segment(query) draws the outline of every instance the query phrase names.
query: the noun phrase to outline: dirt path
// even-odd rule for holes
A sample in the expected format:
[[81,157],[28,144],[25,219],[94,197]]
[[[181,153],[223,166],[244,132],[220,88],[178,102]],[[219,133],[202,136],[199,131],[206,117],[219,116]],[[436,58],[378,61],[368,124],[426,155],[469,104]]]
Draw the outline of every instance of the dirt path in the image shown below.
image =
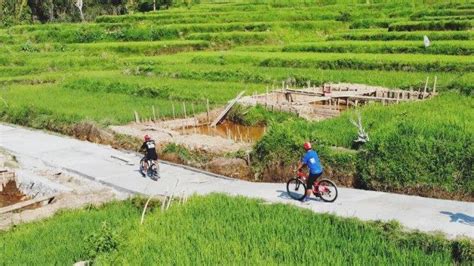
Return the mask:
[[[231,195],[241,195],[261,199],[270,202],[291,204],[320,213],[331,213],[345,217],[356,217],[363,220],[396,220],[408,228],[424,231],[441,231],[451,238],[463,235],[474,238],[474,203],[434,199],[371,191],[344,188],[340,188],[338,200],[334,203],[325,203],[315,200],[308,204],[302,204],[288,198],[284,184],[272,183],[255,183],[226,178],[221,178],[214,175],[194,171],[177,166],[165,164],[160,165],[162,178],[157,182],[141,177],[137,172],[139,157],[134,154],[118,151],[109,147],[81,141],[71,138],[9,125],[0,124],[0,147],[15,155],[20,164],[36,164],[40,162],[53,168],[58,168],[107,185],[124,192],[139,193],[149,195],[163,195],[177,185],[176,194],[205,194],[215,192],[227,193]],[[116,159],[111,156],[129,160],[131,163]]]

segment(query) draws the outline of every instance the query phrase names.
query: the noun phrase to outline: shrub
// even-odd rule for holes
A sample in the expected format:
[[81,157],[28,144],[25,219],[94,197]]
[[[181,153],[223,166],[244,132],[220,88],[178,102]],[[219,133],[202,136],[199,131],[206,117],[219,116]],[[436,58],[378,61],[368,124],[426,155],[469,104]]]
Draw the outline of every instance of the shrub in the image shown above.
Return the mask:
[[112,252],[117,250],[119,245],[118,234],[115,230],[113,230],[107,222],[103,222],[100,230],[89,235],[84,239],[86,248],[84,252],[85,256],[87,256],[87,259],[95,259],[99,255]]
[[352,17],[351,19],[351,14],[349,12],[345,11],[340,11],[339,16],[335,19],[338,21],[346,22],[351,21]]
[[350,24],[349,28],[352,29],[359,29],[378,28],[385,28],[389,27],[392,23],[400,21],[399,19],[359,19],[361,20],[357,20]]

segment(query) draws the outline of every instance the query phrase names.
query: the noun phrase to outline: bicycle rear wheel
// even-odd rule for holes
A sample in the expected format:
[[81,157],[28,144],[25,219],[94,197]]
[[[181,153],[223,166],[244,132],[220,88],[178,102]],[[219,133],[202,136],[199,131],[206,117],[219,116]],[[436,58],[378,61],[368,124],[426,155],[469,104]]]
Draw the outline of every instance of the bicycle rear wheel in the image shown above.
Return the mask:
[[140,161],[139,170],[140,174],[144,177],[146,177],[146,174],[144,169],[145,169],[144,165],[145,161],[143,157]]
[[305,197],[306,187],[304,183],[299,179],[295,178],[291,179],[287,182],[287,192],[289,196],[293,199],[297,200],[301,200]]
[[338,193],[337,187],[336,187],[335,183],[331,181],[326,179],[322,179],[319,183],[318,190],[318,195],[323,201],[328,202],[333,202],[337,199]]

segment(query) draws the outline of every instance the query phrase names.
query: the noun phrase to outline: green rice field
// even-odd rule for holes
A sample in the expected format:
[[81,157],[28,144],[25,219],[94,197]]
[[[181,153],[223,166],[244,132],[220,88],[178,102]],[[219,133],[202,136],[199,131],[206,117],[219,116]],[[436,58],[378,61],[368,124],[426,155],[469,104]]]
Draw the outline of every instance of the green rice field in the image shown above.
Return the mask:
[[[272,125],[266,136],[255,146],[252,154],[256,160],[255,172],[264,172],[268,166],[276,163],[289,167],[301,152],[300,143],[306,139],[316,143],[323,154],[323,162],[330,168],[341,167],[350,171],[364,188],[397,191],[413,186],[420,186],[428,190],[437,189],[474,199],[473,166],[473,122],[474,47],[472,27],[474,5],[464,1],[453,1],[447,4],[442,1],[412,1],[365,3],[354,1],[317,2],[297,1],[243,1],[222,3],[210,1],[186,6],[177,4],[171,8],[154,12],[101,16],[87,23],[56,23],[15,25],[0,28],[0,120],[7,122],[65,132],[64,128],[88,120],[103,127],[132,122],[136,111],[144,119],[152,118],[152,108],[156,109],[161,119],[171,118],[173,105],[177,116],[184,116],[183,103],[197,112],[205,110],[207,101],[214,107],[220,107],[243,90],[250,94],[281,86],[282,81],[290,81],[295,86],[333,82],[357,83],[409,90],[421,90],[429,76],[428,90],[432,90],[435,77],[439,94],[434,100],[386,107],[372,106],[361,108],[372,141],[357,156],[328,152],[333,146],[353,149],[352,140],[356,138],[356,130],[348,121],[351,111],[340,117],[319,123],[300,122],[293,119]],[[423,45],[423,38],[426,34],[432,42],[428,48]],[[274,176],[272,181],[284,181],[288,176]]]
[[325,263],[333,265],[352,264],[388,264],[451,265],[455,263],[468,266],[472,261],[472,244],[467,240],[449,241],[440,236],[433,236],[415,232],[405,234],[395,222],[386,223],[376,222],[368,223],[326,214],[316,214],[311,211],[280,204],[267,205],[260,201],[239,197],[235,198],[216,194],[204,197],[193,197],[184,205],[173,204],[169,210],[161,212],[159,202],[154,202],[146,215],[144,224],[140,226],[140,218],[144,200],[136,199],[111,203],[99,208],[94,207],[64,212],[44,221],[18,226],[7,232],[0,232],[1,265],[32,265],[71,264],[83,260],[92,260],[94,264],[105,265],[125,264],[130,265],[169,264],[178,265],[201,264],[251,264],[255,265],[284,264],[316,264]]

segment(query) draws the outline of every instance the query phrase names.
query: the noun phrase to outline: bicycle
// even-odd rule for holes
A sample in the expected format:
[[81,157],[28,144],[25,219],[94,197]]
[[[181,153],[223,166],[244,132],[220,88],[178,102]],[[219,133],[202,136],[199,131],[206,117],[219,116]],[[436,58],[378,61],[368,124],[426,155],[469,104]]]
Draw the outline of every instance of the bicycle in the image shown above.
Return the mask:
[[[140,161],[140,173],[141,173],[143,177],[149,176],[152,179],[156,181],[159,177],[159,167],[155,162],[154,160],[146,160],[146,157],[143,157]],[[145,168],[147,168],[147,173],[145,173]],[[148,167],[144,167],[146,163]]]
[[[333,202],[337,199],[338,193],[337,187],[333,181],[326,179],[322,179],[314,182],[313,189],[312,191],[315,196],[320,198],[326,202]],[[306,189],[307,191],[306,184],[306,180],[308,177],[308,175],[300,171],[299,171],[296,177],[290,179],[287,183],[287,192],[289,196],[293,199],[297,200],[301,200],[305,197]]]

